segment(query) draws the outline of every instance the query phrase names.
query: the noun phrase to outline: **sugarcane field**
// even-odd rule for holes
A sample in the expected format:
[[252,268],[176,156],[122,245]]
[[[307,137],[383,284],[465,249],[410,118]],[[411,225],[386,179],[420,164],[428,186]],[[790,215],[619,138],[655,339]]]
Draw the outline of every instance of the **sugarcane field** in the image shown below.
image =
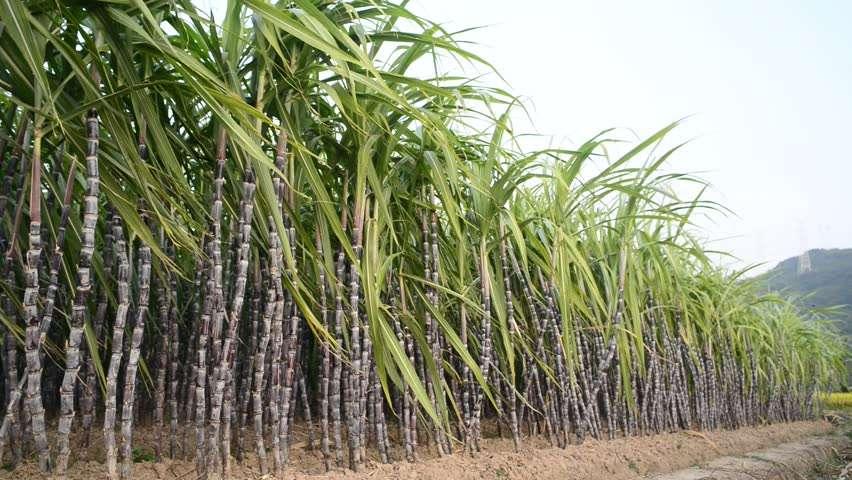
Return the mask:
[[[852,393],[848,393],[850,352],[844,302],[779,284],[787,278],[813,283],[845,250],[809,250],[769,272],[773,264],[814,242],[834,249],[852,243],[845,226],[817,227],[820,234],[740,227],[743,222],[819,222],[784,202],[817,206],[817,195],[838,195],[824,207],[836,220],[850,192],[799,173],[781,179],[801,190],[774,192],[771,179],[785,175],[783,159],[767,181],[753,176],[749,161],[709,162],[741,149],[712,134],[693,143],[696,105],[676,91],[658,97],[661,121],[645,131],[603,127],[581,138],[583,92],[575,93],[578,111],[547,104],[559,95],[539,96],[535,106],[512,87],[512,76],[570,90],[636,82],[642,87],[665,81],[607,74],[569,58],[586,43],[535,44],[525,32],[558,30],[560,24],[595,29],[590,5],[531,0],[541,10],[513,17],[507,2],[398,0],[0,0],[0,479],[527,479],[847,478],[852,470]],[[852,293],[852,273],[831,277],[833,292]],[[465,35],[489,23],[482,43],[495,42],[494,56]],[[619,93],[600,94],[614,104],[606,125],[620,125]],[[531,127],[540,109],[545,127],[561,136],[541,139]],[[747,126],[744,118],[717,125],[765,140]],[[791,131],[777,151],[801,147]],[[850,114],[842,100],[830,99],[834,115]],[[500,59],[524,72],[502,77]],[[739,247],[761,229],[759,248]],[[744,201],[737,184],[757,188]],[[839,166],[826,177],[850,179]],[[632,69],[613,57],[612,69]],[[613,10],[635,8],[616,0]]]

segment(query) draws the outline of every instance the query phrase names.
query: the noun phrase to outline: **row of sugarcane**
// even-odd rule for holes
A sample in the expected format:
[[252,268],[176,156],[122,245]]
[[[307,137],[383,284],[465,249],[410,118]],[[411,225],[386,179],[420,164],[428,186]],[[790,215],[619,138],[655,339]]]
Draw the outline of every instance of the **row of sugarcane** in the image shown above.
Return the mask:
[[[682,201],[672,192],[695,177],[662,173],[659,168],[674,150],[652,157],[674,125],[665,128],[600,167],[592,164],[611,150],[607,134],[574,149],[522,153],[512,146],[508,112],[496,118],[481,112],[515,103],[501,91],[441,78],[419,79],[406,71],[434,48],[477,62],[444,32],[394,2],[295,2],[275,5],[253,0],[231,3],[220,31],[188,2],[47,6],[36,3],[0,4],[3,101],[0,128],[2,287],[2,413],[0,456],[13,465],[34,457],[42,470],[63,478],[102,429],[106,474],[111,478],[131,478],[140,425],[154,430],[154,457],[194,460],[199,478],[229,477],[237,461],[278,476],[299,465],[293,446],[301,439],[323,459],[324,468],[360,469],[371,459],[386,462],[479,452],[491,436],[511,437],[515,450],[540,437],[555,448],[597,439],[691,429],[713,430],[811,418],[819,407],[814,393],[842,371],[845,346],[819,317],[716,267],[688,229],[692,213],[713,207],[699,200]],[[394,29],[401,16],[423,27],[417,34]],[[489,125],[484,134],[467,123],[470,116]],[[388,54],[384,42],[407,45]]]
[[[347,260],[341,247],[327,266],[319,237],[313,254],[301,252],[294,228],[285,225],[285,242],[270,228],[267,252],[252,244],[254,173],[247,171],[242,185],[242,198],[226,235],[223,225],[222,174],[226,162],[226,137],[219,134],[209,237],[205,239],[206,256],[194,259],[199,266],[194,281],[182,280],[165,268],[152,278],[151,248],[140,242],[129,246],[120,217],[107,209],[100,254],[107,282],[101,282],[98,301],[89,306],[77,299],[93,287],[86,269],[92,264],[94,234],[84,229],[97,227],[97,111],[89,111],[83,245],[77,269],[77,294],[66,287],[58,305],[72,305],[63,367],[49,370],[55,376],[42,386],[46,339],[62,337],[61,328],[50,328],[62,288],[57,271],[64,247],[57,235],[50,262],[41,262],[42,230],[38,218],[40,188],[31,188],[29,246],[22,276],[25,278],[22,313],[11,307],[5,314],[26,320],[25,359],[22,369],[17,359],[20,346],[12,328],[6,329],[4,445],[15,445],[15,462],[30,437],[43,469],[63,473],[67,467],[76,390],[82,417],[80,428],[87,439],[101,402],[110,475],[117,475],[117,457],[123,458],[121,476],[129,476],[136,391],[141,348],[146,351],[151,381],[147,412],[157,430],[157,456],[188,456],[186,429],[194,428],[198,472],[230,472],[231,446],[236,445],[236,458],[254,452],[262,472],[281,471],[287,463],[298,404],[307,425],[309,446],[316,435],[327,468],[345,465],[358,470],[374,444],[383,463],[394,459],[391,438],[404,448],[404,458],[414,460],[420,443],[432,444],[440,455],[450,455],[460,443],[465,450],[479,450],[483,416],[493,418],[519,448],[523,436],[544,435],[554,447],[582,441],[588,433],[596,438],[696,429],[736,428],[766,421],[804,420],[814,413],[815,376],[792,381],[785,375],[760,373],[750,339],[738,349],[730,337],[709,335],[697,343],[687,342],[682,316],[689,313],[655,302],[652,286],[643,295],[646,304],[638,317],[640,342],[619,350],[614,331],[627,321],[624,289],[629,276],[626,250],[618,252],[618,287],[611,301],[616,306],[607,329],[567,322],[557,304],[560,288],[537,266],[533,272],[521,266],[515,246],[505,235],[475,268],[480,300],[479,307],[461,305],[457,326],[461,349],[456,352],[438,320],[456,313],[441,303],[442,226],[432,193],[424,196],[433,208],[423,211],[418,242],[424,287],[419,301],[406,291],[404,276],[389,270],[384,294],[387,313],[379,319],[405,354],[429,401],[420,402],[413,391],[417,387],[398,380],[383,387],[374,357],[367,308],[361,303],[361,259],[365,212],[351,216],[354,260]],[[310,331],[289,290],[302,282],[318,289],[320,333]],[[520,339],[518,371],[506,367],[509,355],[495,353],[494,322],[507,321],[510,337]],[[43,399],[54,400],[55,413],[58,415],[57,458],[52,461],[48,444]],[[495,307],[486,277],[501,271],[504,319],[491,311]],[[86,354],[81,341],[88,312],[100,351]],[[275,162],[279,170],[286,171],[286,135],[280,135]],[[32,149],[30,183],[39,181],[38,143]],[[121,399],[121,451],[117,451],[114,433],[118,400]],[[281,207],[292,199],[285,182],[274,182]],[[70,187],[65,189],[59,221],[66,222],[72,199]],[[106,372],[104,392],[96,382],[93,363],[109,357],[99,369]],[[285,268],[283,248],[295,259],[312,259],[296,268]],[[20,169],[21,156],[11,155],[7,168]],[[162,249],[174,256],[174,248],[161,235]],[[40,298],[40,279],[48,280],[44,300]],[[145,159],[144,135],[140,135],[139,158]],[[4,265],[10,272],[16,271],[11,254]],[[115,284],[115,308],[106,300]],[[21,219],[25,203],[19,203],[14,216]],[[391,434],[389,419],[397,420],[396,436]],[[168,416],[168,443],[163,440]],[[7,291],[6,306],[15,304]],[[125,377],[118,381],[123,361]]]

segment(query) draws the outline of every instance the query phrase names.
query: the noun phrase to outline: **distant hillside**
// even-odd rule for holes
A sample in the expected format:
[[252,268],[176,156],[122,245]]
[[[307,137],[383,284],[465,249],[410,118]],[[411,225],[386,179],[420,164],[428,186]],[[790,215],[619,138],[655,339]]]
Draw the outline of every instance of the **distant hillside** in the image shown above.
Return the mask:
[[808,251],[810,259],[810,271],[800,271],[800,257],[789,258],[781,262],[773,269],[759,277],[769,290],[790,292],[796,294],[813,294],[806,299],[808,306],[823,307],[845,305],[840,325],[841,329],[848,335],[852,335],[852,249],[816,249]]

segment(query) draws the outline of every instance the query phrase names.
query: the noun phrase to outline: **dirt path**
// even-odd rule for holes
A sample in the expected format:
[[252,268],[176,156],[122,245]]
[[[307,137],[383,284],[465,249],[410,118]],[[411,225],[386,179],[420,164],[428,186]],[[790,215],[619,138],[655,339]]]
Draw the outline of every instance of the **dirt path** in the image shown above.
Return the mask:
[[836,451],[848,447],[850,442],[848,437],[841,435],[830,435],[806,438],[798,441],[786,443],[774,447],[740,455],[720,457],[703,465],[666,474],[654,476],[652,480],[800,480],[821,466],[831,463]]
[[[639,438],[623,438],[610,441],[588,441],[581,445],[572,445],[565,449],[551,448],[539,440],[529,442],[518,453],[512,452],[510,440],[494,438],[485,440],[482,452],[472,457],[461,453],[442,458],[434,458],[424,448],[420,449],[421,460],[414,464],[400,460],[388,466],[373,461],[359,473],[343,470],[322,473],[321,454],[315,450],[306,450],[301,442],[291,455],[292,466],[282,478],[298,480],[305,479],[406,479],[416,480],[533,479],[537,480],[598,479],[625,480],[642,478],[663,472],[671,472],[702,464],[725,455],[739,455],[810,437],[825,435],[834,429],[828,422],[817,421],[746,428],[731,432],[682,432]],[[143,462],[134,464],[133,478],[142,480],[165,479],[195,479],[194,462],[176,460],[159,463]],[[93,461],[78,460],[71,467],[68,479],[105,478],[105,468],[101,461],[102,455],[95,444],[89,452]],[[250,457],[241,465],[234,464],[232,478],[239,480],[261,478],[255,459]],[[28,461],[12,472],[0,471],[0,479],[40,478],[36,465]],[[133,437],[143,452],[155,444],[154,435],[141,432]],[[401,452],[397,451],[394,458],[401,458]]]

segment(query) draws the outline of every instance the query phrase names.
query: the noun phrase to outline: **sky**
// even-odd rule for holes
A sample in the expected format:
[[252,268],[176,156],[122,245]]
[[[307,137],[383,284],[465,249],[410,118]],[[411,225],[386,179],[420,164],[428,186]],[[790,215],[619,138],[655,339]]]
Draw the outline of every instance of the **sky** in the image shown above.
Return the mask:
[[[685,119],[670,139],[671,143],[690,142],[669,162],[669,170],[696,173],[712,185],[707,198],[721,203],[733,213],[698,219],[702,234],[712,248],[731,252],[739,259],[726,261],[732,268],[761,263],[766,270],[779,261],[811,248],[852,248],[852,223],[845,217],[852,201],[852,156],[842,145],[852,134],[852,30],[846,27],[852,15],[852,2],[823,0],[800,2],[716,0],[712,2],[679,0],[606,0],[584,1],[548,0],[413,0],[409,8],[452,31],[482,27],[462,35],[467,47],[490,61],[508,83],[509,90],[523,98],[533,121],[515,117],[515,129],[536,132],[551,138],[554,145],[573,147],[606,128],[617,127],[620,139],[644,138],[677,119]],[[220,12],[225,0],[197,0],[201,6]]]

